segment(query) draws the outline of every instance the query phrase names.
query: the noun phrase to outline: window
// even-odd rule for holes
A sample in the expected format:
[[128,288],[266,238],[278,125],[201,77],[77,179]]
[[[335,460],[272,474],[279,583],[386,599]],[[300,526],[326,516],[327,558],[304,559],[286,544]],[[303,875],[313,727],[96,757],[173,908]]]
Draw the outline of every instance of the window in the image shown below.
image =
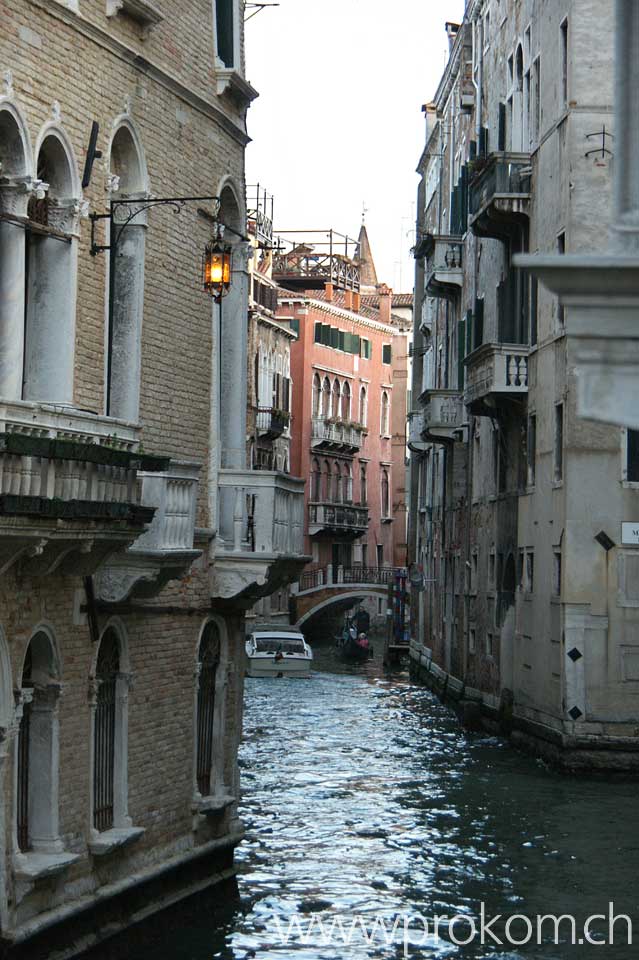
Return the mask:
[[360,505],[366,505],[368,501],[367,494],[367,468],[364,463],[360,463]]
[[322,407],[321,412],[322,416],[327,417],[331,416],[331,394],[332,394],[330,381],[328,377],[325,376],[322,387]]
[[[376,554],[377,564],[378,568],[382,568],[384,564],[384,549],[383,544],[376,544]],[[383,603],[383,601],[380,602]]]
[[345,381],[342,389],[341,408],[341,416],[343,420],[349,421],[351,413],[351,393],[349,384]]
[[526,592],[530,593],[534,593],[534,552],[529,550],[526,554]]
[[562,565],[562,558],[560,550],[555,550],[553,556],[553,583],[552,590],[553,596],[558,597],[561,595]]
[[321,322],[315,322],[314,327],[314,343],[322,343],[322,326],[323,326]]
[[489,555],[489,567],[488,576],[489,588],[494,588],[496,580],[496,558],[494,549],[492,549]]
[[318,503],[321,499],[321,475],[319,461],[313,458],[311,472],[311,500]]
[[336,503],[340,502],[341,498],[341,475],[339,463],[335,463],[333,467],[332,501]]
[[315,373],[313,380],[312,409],[312,413],[314,417],[318,417],[321,413],[321,381],[318,373]]
[[626,435],[625,481],[629,482],[639,482],[639,431],[628,429]]
[[524,579],[525,569],[524,560],[525,554],[524,550],[520,548],[518,551],[517,566],[517,583],[518,589],[523,590],[524,588]]
[[382,349],[382,362],[387,365],[390,365],[392,362],[392,344],[383,344]]
[[362,386],[360,390],[359,403],[359,422],[362,426],[366,426],[367,422],[367,391],[365,386]]
[[57,714],[60,689],[58,662],[52,639],[46,632],[41,630],[34,635],[28,646],[23,664],[18,709],[20,719],[16,747],[16,828],[18,849],[22,854],[35,850],[39,853],[59,853],[57,794],[58,790],[58,756],[59,750]]
[[485,648],[486,656],[491,657],[493,656],[494,646],[494,636],[491,632],[486,634]]
[[562,21],[560,28],[561,83],[561,95],[562,101],[560,107],[566,108],[568,104],[568,19],[567,18]]
[[531,414],[528,418],[527,441],[527,484],[531,487],[535,485],[536,475],[536,414]]
[[341,389],[339,380],[335,379],[333,386],[332,397],[331,416],[338,418],[341,413]]
[[537,344],[538,308],[538,278],[531,275],[529,279],[529,341],[532,347]]
[[475,550],[471,555],[470,584],[470,592],[474,595],[477,591],[478,562],[478,554]]
[[554,441],[554,479],[557,483],[563,479],[563,455],[564,433],[564,408],[563,403],[555,404]]
[[389,436],[390,430],[390,401],[387,391],[383,391],[381,401],[381,416],[380,431],[381,435],[385,437]]
[[[104,853],[103,843],[108,843],[108,832],[113,828],[120,832],[129,828],[134,836],[139,832],[132,828],[128,813],[128,703],[129,671],[125,636],[113,626],[108,626],[103,633],[98,648],[95,670],[89,686],[94,692],[91,702],[92,758],[91,824],[93,840]],[[89,849],[95,849],[90,841]]]
[[215,623],[211,621],[205,626],[199,646],[197,668],[196,744],[196,786],[200,796],[207,797],[215,793],[217,785],[215,775],[215,752],[216,728],[219,724],[217,717],[218,696],[217,685],[220,661],[220,642],[219,631]]
[[370,339],[364,338],[360,338],[360,356],[365,359],[371,359],[372,354],[371,343]]
[[353,499],[353,494],[352,473],[350,465],[346,464],[343,467],[343,475],[342,479],[343,483],[342,498],[343,502],[348,503],[352,503]]
[[387,470],[383,468],[381,478],[381,506],[382,510],[381,512],[382,518],[390,518],[391,514],[390,503],[390,492],[389,475]]
[[532,138],[533,142],[537,142],[540,136],[541,122],[541,115],[540,56],[534,60],[532,69],[533,75],[532,85],[533,87],[533,98],[534,102],[532,112]]
[[237,13],[235,0],[215,0],[217,51],[218,57],[226,68],[231,69],[235,67],[236,22]]
[[323,468],[322,491],[322,499],[325,501],[331,501],[331,473],[329,461],[324,461]]
[[[561,232],[557,238],[557,253],[563,256],[566,252],[566,241],[565,232]],[[563,304],[558,302],[557,307],[557,316],[559,324],[563,327],[565,324],[565,312]]]
[[476,628],[469,628],[469,653],[475,653],[476,649]]

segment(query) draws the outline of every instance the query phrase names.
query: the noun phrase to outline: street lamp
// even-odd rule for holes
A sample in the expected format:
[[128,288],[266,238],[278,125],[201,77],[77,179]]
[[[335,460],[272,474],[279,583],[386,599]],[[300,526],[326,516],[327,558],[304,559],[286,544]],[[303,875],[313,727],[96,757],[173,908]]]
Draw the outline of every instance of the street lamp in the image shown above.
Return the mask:
[[215,302],[219,303],[229,290],[231,279],[231,246],[223,242],[221,234],[206,245],[203,260],[203,287],[213,298]]

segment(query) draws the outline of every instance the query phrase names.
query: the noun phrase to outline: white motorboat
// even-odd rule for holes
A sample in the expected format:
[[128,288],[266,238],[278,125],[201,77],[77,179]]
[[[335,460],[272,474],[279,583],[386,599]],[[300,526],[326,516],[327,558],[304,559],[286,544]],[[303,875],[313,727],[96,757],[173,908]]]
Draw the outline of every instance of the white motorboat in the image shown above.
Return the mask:
[[251,677],[292,677],[309,678],[313,656],[312,650],[301,633],[294,629],[281,629],[257,629],[250,634],[245,645],[247,660],[246,676]]

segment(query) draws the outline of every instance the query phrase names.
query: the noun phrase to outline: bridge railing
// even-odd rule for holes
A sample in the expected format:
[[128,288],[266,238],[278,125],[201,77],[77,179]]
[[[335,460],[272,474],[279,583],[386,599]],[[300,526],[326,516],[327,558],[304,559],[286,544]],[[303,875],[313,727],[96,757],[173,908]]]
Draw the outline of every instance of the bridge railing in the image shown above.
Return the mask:
[[395,569],[391,567],[369,567],[361,565],[346,566],[330,564],[326,566],[309,568],[304,570],[299,580],[298,593],[324,586],[338,586],[342,584],[365,584],[385,586],[394,581]]

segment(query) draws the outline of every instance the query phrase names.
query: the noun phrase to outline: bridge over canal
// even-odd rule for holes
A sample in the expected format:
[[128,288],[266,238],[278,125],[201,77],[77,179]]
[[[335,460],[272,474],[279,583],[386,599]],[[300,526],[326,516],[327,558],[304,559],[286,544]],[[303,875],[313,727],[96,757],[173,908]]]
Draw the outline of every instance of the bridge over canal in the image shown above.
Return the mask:
[[323,567],[313,567],[304,571],[301,576],[298,584],[293,586],[291,599],[293,608],[291,619],[296,620],[296,625],[299,629],[312,617],[329,607],[347,609],[363,597],[387,598],[389,585],[395,581],[397,571],[391,567],[344,566],[331,564]]

